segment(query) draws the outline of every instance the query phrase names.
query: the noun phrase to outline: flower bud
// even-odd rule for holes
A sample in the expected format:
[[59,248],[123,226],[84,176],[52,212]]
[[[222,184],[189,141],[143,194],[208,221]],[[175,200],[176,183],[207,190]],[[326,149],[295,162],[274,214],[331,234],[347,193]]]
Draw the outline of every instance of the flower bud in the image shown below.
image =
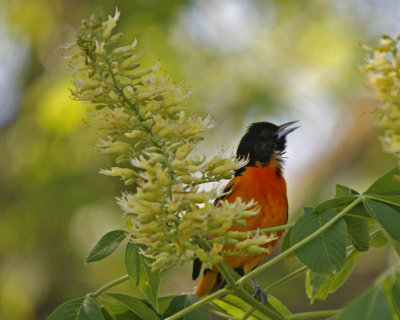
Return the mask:
[[140,56],[135,54],[133,55],[124,61],[123,62],[120,66],[120,70],[132,70],[140,66],[141,65],[136,62],[140,59]]
[[204,262],[207,261],[208,257],[204,250],[200,248],[198,248],[195,252],[197,257],[202,261]]
[[113,45],[117,43],[121,38],[124,35],[122,34],[124,33],[121,32],[117,33],[113,35],[108,39],[107,44],[109,45]]
[[126,136],[129,138],[138,138],[147,139],[148,137],[146,133],[140,130],[135,130],[137,129],[133,130],[129,132],[125,133],[125,137]]
[[375,75],[370,75],[370,81],[377,87],[382,87],[386,88],[391,87],[394,83],[394,79],[391,77],[386,76],[388,75],[378,74],[373,74]]
[[269,252],[269,250],[265,248],[263,248],[255,245],[251,245],[245,249],[245,250],[251,254],[256,255],[264,254]]
[[114,17],[109,16],[107,21],[105,22],[103,22],[102,29],[103,29],[102,36],[103,39],[106,40],[110,37],[113,29],[115,28],[120,15],[120,13],[117,8]]
[[96,54],[101,56],[105,55],[105,42],[102,42],[99,44],[100,43],[96,40],[95,42],[96,46],[95,52]]
[[130,169],[126,168],[114,167],[112,167],[111,170],[101,170],[100,173],[105,175],[114,176],[119,176],[123,177],[128,178],[132,177],[136,175],[134,171]]

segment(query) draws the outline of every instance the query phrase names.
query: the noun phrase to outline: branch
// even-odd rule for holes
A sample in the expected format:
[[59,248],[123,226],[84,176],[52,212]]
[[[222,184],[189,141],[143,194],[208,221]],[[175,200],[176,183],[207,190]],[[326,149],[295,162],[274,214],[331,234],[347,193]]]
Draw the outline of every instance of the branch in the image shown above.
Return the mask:
[[341,211],[333,218],[319,229],[305,238],[288,249],[269,261],[263,265],[255,269],[244,276],[237,281],[237,283],[241,288],[244,284],[244,283],[265,270],[271,266],[297,250],[297,249],[301,247],[325,231],[330,227],[353,208],[361,202],[362,202],[363,198],[361,195]]
[[93,293],[91,293],[88,295],[92,297],[96,297],[98,296],[109,289],[115,286],[128,280],[129,279],[129,275],[127,274],[105,285]]

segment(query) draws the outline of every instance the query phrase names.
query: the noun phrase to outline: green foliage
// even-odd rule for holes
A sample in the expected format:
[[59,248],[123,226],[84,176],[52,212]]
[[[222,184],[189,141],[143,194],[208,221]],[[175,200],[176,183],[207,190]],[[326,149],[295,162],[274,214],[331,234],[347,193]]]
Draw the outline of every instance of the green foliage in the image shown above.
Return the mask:
[[75,299],[67,302],[58,307],[48,318],[48,320],[100,320],[104,319],[101,311],[99,307],[93,299],[89,297],[82,297],[84,298]]
[[366,220],[351,216],[345,216],[344,219],[346,223],[349,236],[355,248],[359,251],[366,251],[369,249],[370,243],[369,226]]
[[139,251],[139,247],[132,243],[128,242],[126,247],[125,256],[125,266],[129,276],[134,285],[144,294],[152,305],[157,311],[158,307],[158,302],[157,297],[160,281],[160,274],[158,273],[152,272],[145,258]]
[[396,320],[400,317],[399,308],[399,297],[400,269],[397,268],[377,280],[374,286],[364,293],[358,298],[350,303],[338,316],[336,319],[340,320],[355,319],[372,319],[370,320],[391,319]]
[[[296,251],[297,257],[313,271],[320,274],[333,274],[338,272],[344,265],[346,258],[346,243],[347,233],[346,224],[343,219],[339,219],[335,224],[312,241],[309,242]],[[292,230],[291,241],[292,246],[304,239],[325,225],[329,221],[337,215],[336,211],[330,208],[326,208],[319,212],[315,212],[307,213],[300,217]]]
[[[244,315],[248,312],[250,308],[249,304],[248,304],[239,298],[233,295],[228,295],[222,298],[213,300],[212,305],[220,312],[229,316],[236,317],[234,318],[242,319]],[[268,295],[268,300],[267,298],[266,304],[271,306],[274,310],[286,317],[287,316],[291,315],[291,313],[278,299],[271,295]],[[247,319],[254,320],[270,320],[271,318],[258,311],[254,311]]]
[[159,318],[156,312],[139,299],[133,296],[127,295],[128,294],[116,293],[108,293],[107,295],[119,302],[137,315],[140,319],[156,320],[160,319]]
[[[167,297],[163,301],[168,302],[164,312],[162,312],[162,319],[172,316],[179,311],[184,309],[190,306],[200,300],[197,296],[193,294],[189,294],[185,295],[178,295]],[[209,320],[209,314],[208,310],[205,305],[203,305],[195,310],[186,314],[182,316],[179,320]]]
[[111,254],[117,249],[119,245],[126,237],[126,232],[123,230],[114,230],[109,232],[102,236],[100,240],[97,242],[93,248],[89,253],[85,261],[86,263],[93,262],[101,260],[105,258]]
[[344,265],[340,271],[335,274],[326,275],[308,270],[306,277],[306,289],[307,295],[313,303],[316,299],[325,300],[329,294],[334,292],[344,284],[347,280],[351,274],[356,264],[361,253],[355,250],[351,250],[351,252],[347,254],[347,257]]

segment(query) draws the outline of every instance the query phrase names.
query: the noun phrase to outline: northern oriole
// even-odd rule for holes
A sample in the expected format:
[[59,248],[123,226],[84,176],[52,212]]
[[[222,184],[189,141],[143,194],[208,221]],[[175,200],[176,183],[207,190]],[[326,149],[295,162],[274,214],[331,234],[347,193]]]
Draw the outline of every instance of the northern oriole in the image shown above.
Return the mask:
[[[236,154],[237,159],[249,158],[247,165],[237,170],[233,179],[225,186],[224,196],[215,201],[216,206],[221,198],[233,203],[238,196],[245,202],[255,201],[259,207],[258,215],[246,218],[247,226],[235,226],[229,230],[248,231],[277,226],[287,224],[288,214],[288,204],[285,181],[282,168],[284,161],[283,157],[286,146],[286,136],[299,127],[289,128],[298,121],[292,121],[279,126],[269,122],[257,122],[250,125],[239,143]],[[223,256],[224,261],[241,275],[248,273],[264,260],[268,254],[273,250],[282,235],[282,231],[278,231],[276,240],[265,245],[269,253],[258,255],[239,256],[235,255],[227,255]],[[199,297],[205,296],[214,288],[222,286],[224,281],[215,265],[212,269],[205,269],[195,292]],[[202,263],[197,258],[193,264],[193,281],[199,276]]]

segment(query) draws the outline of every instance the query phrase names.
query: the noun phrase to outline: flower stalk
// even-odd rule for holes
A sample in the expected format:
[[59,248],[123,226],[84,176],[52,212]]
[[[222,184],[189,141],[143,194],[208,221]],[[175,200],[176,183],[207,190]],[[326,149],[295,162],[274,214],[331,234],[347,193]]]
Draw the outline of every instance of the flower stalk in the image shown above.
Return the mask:
[[362,42],[361,47],[372,54],[368,57],[366,65],[360,69],[367,73],[370,82],[377,98],[380,103],[378,107],[373,113],[374,118],[378,126],[385,128],[381,140],[384,150],[395,155],[400,160],[400,61],[399,46],[400,36],[395,39],[385,35],[382,36],[378,45],[374,46],[369,46]]
[[[87,21],[83,21],[76,41],[63,49],[69,71],[73,73],[75,89],[71,91],[74,99],[83,101],[91,105],[89,125],[97,131],[99,137],[96,146],[99,151],[111,155],[116,163],[109,169],[99,170],[102,174],[120,178],[127,188],[117,200],[125,218],[127,228],[130,233],[130,241],[141,244],[142,253],[155,273],[192,260],[197,255],[208,269],[223,260],[224,246],[228,245],[234,248],[229,254],[262,254],[265,250],[262,246],[274,239],[261,231],[255,234],[242,232],[226,233],[232,226],[246,224],[246,218],[258,213],[257,203],[244,203],[239,199],[234,203],[220,201],[217,207],[211,202],[222,194],[218,188],[204,188],[209,183],[232,178],[234,172],[247,162],[217,155],[210,159],[192,154],[198,143],[203,140],[202,134],[214,126],[214,121],[209,117],[203,118],[187,111],[187,102],[191,92],[179,84],[175,84],[158,62],[153,68],[142,68],[136,40],[127,45],[119,45],[122,33],[114,33],[120,14],[118,9],[114,16],[103,20],[93,16]],[[204,250],[200,243],[206,238],[211,238],[210,250]]]

